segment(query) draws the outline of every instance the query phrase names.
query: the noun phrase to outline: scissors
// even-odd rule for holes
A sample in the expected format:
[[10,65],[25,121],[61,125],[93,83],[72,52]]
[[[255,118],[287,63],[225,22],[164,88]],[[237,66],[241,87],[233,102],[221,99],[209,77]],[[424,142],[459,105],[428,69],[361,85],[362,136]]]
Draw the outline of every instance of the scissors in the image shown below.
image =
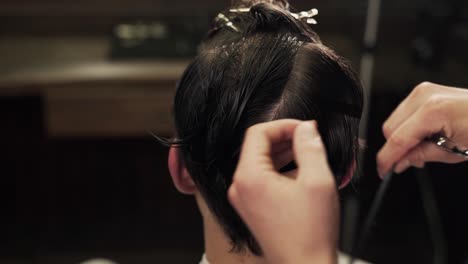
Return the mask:
[[446,151],[454,154],[464,156],[462,157],[468,158],[468,148],[463,148],[459,145],[446,137],[442,136],[435,136],[430,139],[430,140],[438,146]]

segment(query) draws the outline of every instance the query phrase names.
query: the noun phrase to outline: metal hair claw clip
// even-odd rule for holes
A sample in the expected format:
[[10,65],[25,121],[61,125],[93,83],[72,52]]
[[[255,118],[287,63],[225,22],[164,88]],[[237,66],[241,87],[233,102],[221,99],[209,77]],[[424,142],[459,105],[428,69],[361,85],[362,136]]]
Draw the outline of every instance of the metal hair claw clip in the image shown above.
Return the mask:
[[250,12],[250,8],[237,8],[235,9],[230,9],[229,12],[234,13],[245,13]]
[[[307,24],[318,24],[318,23],[313,17],[317,16],[319,12],[318,13],[318,9],[312,9],[308,11],[302,11],[298,13],[291,13],[292,16],[297,19],[300,20],[307,19],[305,20]],[[234,13],[245,13],[250,12],[250,8],[237,8],[235,9],[230,9],[229,12]]]
[[304,11],[297,13],[291,13],[295,18],[299,20],[306,19],[306,23],[310,24],[314,24],[314,25],[318,23],[313,17],[317,16],[319,12],[318,11],[317,9],[312,9],[308,11]]
[[237,32],[240,32],[240,30],[233,24],[231,20],[222,13],[219,13],[215,19],[216,22],[220,24],[223,24],[228,27]]

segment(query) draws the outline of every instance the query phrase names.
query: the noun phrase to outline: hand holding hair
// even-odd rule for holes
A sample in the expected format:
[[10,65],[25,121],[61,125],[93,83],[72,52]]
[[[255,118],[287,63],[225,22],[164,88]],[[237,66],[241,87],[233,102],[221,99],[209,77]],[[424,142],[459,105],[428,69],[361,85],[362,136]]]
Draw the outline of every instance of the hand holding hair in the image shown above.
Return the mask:
[[430,136],[441,135],[458,144],[457,146],[464,151],[468,150],[468,90],[455,88],[426,82],[417,86],[412,92],[398,107],[392,114],[383,126],[383,132],[387,142],[379,153],[377,159],[379,175],[383,176],[394,167],[396,173],[400,173],[412,166],[417,167],[423,167],[426,162],[433,162],[456,163],[468,160],[461,156],[450,153],[427,141]]
[[[258,240],[269,263],[336,263],[336,246],[339,230],[338,223],[339,207],[335,181],[327,161],[326,152],[315,122],[304,122],[289,119],[265,123],[253,126],[247,131],[239,162],[228,195],[230,201]],[[295,159],[298,166],[293,178],[278,172],[278,168],[284,165],[284,161]]]

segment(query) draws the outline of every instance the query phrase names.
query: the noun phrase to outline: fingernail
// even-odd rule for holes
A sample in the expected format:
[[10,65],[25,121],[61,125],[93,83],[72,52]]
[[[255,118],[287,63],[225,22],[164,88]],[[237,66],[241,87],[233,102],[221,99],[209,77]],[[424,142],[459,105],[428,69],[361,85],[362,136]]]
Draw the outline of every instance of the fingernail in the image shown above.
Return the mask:
[[410,161],[407,159],[405,159],[401,161],[395,166],[395,173],[400,174],[407,170],[411,165]]

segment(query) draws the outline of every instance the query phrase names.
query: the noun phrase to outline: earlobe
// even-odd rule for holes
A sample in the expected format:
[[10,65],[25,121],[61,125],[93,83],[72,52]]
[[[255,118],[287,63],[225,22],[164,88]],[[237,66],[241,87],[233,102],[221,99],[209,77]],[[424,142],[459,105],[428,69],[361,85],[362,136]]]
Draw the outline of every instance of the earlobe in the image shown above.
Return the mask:
[[169,151],[168,162],[168,166],[174,185],[178,191],[184,194],[191,195],[195,194],[197,188],[191,176],[187,170],[184,162],[180,154],[179,150],[175,147],[171,147]]

